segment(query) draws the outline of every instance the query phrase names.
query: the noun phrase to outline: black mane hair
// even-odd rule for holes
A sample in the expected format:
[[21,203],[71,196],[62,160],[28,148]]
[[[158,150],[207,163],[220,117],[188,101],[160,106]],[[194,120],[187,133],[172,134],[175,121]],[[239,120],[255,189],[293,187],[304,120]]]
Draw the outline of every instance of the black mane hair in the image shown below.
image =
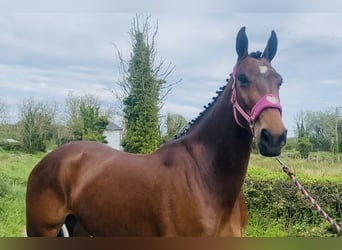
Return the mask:
[[257,59],[261,59],[262,55],[262,52],[258,51],[254,52],[252,52],[248,55],[251,56],[253,58]]

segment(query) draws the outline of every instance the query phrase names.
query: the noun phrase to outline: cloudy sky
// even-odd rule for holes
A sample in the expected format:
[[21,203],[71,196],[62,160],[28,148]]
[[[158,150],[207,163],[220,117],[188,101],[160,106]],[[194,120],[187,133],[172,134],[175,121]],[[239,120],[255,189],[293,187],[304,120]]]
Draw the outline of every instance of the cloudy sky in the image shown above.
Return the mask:
[[[263,50],[272,29],[276,31],[278,38],[278,52],[272,63],[285,80],[280,92],[284,119],[291,135],[293,135],[295,114],[302,110],[325,110],[342,105],[342,13],[298,12],[268,12],[210,13],[200,12],[196,13],[155,11],[151,13],[151,23],[158,21],[159,29],[157,40],[158,55],[173,63],[176,67],[168,79],[170,83],[183,79],[180,83],[174,87],[165,102],[162,113],[173,112],[181,114],[188,119],[195,118],[215,93],[218,88],[224,84],[236,61],[235,42],[236,33],[242,26],[246,26],[251,51]],[[22,100],[31,97],[40,101],[56,101],[62,104],[69,92],[77,95],[96,94],[104,103],[115,106],[114,97],[108,89],[115,88],[115,83],[119,78],[118,63],[114,43],[119,47],[125,57],[129,56],[131,47],[129,33],[134,12],[94,12],[73,10],[56,12],[12,11],[0,14],[0,99],[10,106],[12,120],[16,119],[16,111]]]

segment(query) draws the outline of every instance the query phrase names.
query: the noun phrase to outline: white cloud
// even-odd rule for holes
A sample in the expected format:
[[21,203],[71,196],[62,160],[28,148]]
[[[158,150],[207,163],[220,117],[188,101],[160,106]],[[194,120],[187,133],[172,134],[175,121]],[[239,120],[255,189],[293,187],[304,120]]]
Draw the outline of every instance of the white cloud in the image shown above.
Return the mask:
[[[166,100],[163,111],[179,112],[189,119],[195,118],[215,94],[216,90],[224,84],[236,61],[235,36],[241,26],[246,26],[251,51],[264,49],[271,30],[276,30],[279,41],[278,53],[273,61],[274,66],[284,78],[284,84],[281,90],[284,118],[291,130],[294,114],[303,109],[324,109],[324,105],[341,106],[341,90],[340,83],[342,76],[340,68],[340,57],[342,50],[342,32],[339,26],[342,21],[342,14],[338,13],[317,14],[313,13],[219,13],[215,14],[187,12],[174,13],[156,13],[151,15],[151,20],[159,19],[159,33],[157,43],[158,54],[177,65],[169,79],[170,83],[183,79],[173,90]],[[4,14],[0,16],[0,29],[2,33],[0,37],[0,97],[14,105],[23,98],[32,96],[43,99],[56,99],[62,101],[70,91],[79,94],[87,93],[96,94],[103,100],[112,101],[112,94],[106,89],[113,87],[118,75],[114,43],[128,56],[130,51],[130,38],[128,33],[134,13],[82,13],[70,12],[68,13],[42,13]]]

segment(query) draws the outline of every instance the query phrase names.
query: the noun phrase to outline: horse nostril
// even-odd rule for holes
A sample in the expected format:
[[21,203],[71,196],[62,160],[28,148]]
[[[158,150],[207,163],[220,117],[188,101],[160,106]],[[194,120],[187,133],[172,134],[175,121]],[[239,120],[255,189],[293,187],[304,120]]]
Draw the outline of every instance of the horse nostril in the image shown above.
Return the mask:
[[268,130],[266,129],[262,129],[261,131],[260,140],[267,144],[271,144],[272,142],[272,136]]
[[286,144],[287,138],[287,130],[285,130],[281,136],[280,135],[279,142],[280,146],[282,147]]
[[282,133],[274,135],[268,129],[264,128],[260,130],[260,135],[258,145],[259,150],[262,155],[267,156],[275,156],[280,154],[281,152],[282,147],[286,144],[287,136],[287,132],[285,128]]
[[265,145],[274,146],[278,146],[282,147],[286,144],[287,136],[287,130],[283,130],[285,131],[279,136],[275,137],[266,129],[262,129],[261,132],[260,139]]

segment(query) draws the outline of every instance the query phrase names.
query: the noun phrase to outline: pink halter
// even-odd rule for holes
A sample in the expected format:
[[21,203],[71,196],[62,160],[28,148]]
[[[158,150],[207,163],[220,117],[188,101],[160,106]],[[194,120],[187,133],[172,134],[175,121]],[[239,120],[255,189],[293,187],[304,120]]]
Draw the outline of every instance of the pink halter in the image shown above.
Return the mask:
[[268,108],[272,108],[277,109],[281,112],[282,112],[282,108],[279,100],[275,95],[270,93],[263,96],[254,106],[251,111],[251,114],[247,114],[239,104],[237,100],[236,89],[236,76],[237,66],[235,66],[233,71],[232,78],[233,76],[232,90],[231,103],[233,104],[233,108],[234,116],[236,122],[240,127],[245,128],[239,121],[237,116],[237,112],[239,112],[242,117],[248,122],[251,133],[254,137],[254,126],[255,122],[259,117],[262,112],[263,111]]

